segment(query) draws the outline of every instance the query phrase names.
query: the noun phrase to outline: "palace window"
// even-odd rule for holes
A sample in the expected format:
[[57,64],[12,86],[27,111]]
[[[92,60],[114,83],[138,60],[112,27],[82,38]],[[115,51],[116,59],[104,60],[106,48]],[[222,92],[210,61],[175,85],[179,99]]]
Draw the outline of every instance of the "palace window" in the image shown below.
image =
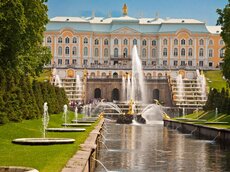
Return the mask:
[[84,44],[88,44],[88,39],[86,38],[84,38]]
[[181,50],[181,56],[185,56],[185,49],[183,47]]
[[176,48],[174,48],[174,56],[178,56],[178,49]]
[[214,50],[210,49],[208,51],[208,57],[213,57],[213,51]]
[[115,48],[114,51],[114,57],[118,57],[118,48]]
[[69,59],[65,59],[65,65],[69,65]]
[[156,48],[152,49],[152,57],[156,57],[156,49],[154,49]]
[[96,58],[97,57],[99,56],[99,52],[98,48],[95,48],[94,54]]
[[204,44],[204,40],[202,39],[199,40],[199,45],[203,46]]
[[213,45],[213,40],[209,40],[209,45]]
[[147,41],[144,39],[142,42],[142,46],[146,46],[147,45]]
[[220,58],[223,58],[225,53],[224,49],[220,49],[219,54]]
[[77,60],[75,59],[73,59],[72,62],[72,64],[76,65],[77,64]]
[[203,67],[201,66],[203,66],[203,61],[199,61],[199,66]]
[[83,65],[87,65],[88,64],[88,60],[86,59],[83,60]]
[[84,56],[88,56],[88,48],[86,47],[84,47]]
[[220,45],[224,45],[224,41],[221,39],[219,43]]
[[192,66],[192,61],[188,61],[188,66]]
[[128,55],[128,50],[129,49],[125,48],[123,53],[123,57],[127,57]]
[[62,55],[62,47],[60,45],[58,48],[58,55]]
[[174,39],[174,45],[178,45],[178,40],[176,39]]
[[181,41],[181,45],[185,45],[186,43],[185,39],[182,39]]
[[60,36],[58,39],[58,43],[62,43],[62,38]]
[[202,57],[204,56],[204,50],[205,49],[201,48],[199,50],[199,56]]
[[174,66],[178,66],[178,61],[175,60],[173,63]]
[[133,41],[133,45],[137,45],[137,40],[135,38]]
[[191,39],[189,39],[188,43],[189,45],[193,45],[193,40]]
[[77,38],[75,36],[72,41],[72,43],[77,43]]
[[185,61],[181,61],[181,66],[185,66],[186,65]]
[[58,59],[58,65],[61,65],[62,63],[62,59]]
[[108,44],[108,39],[105,39],[104,41],[104,45],[108,45],[109,43]]
[[76,56],[77,54],[77,48],[75,47],[73,47],[72,51],[72,55]]
[[168,43],[167,39],[164,39],[163,41],[163,45],[167,45],[167,41]]
[[167,60],[164,60],[163,63],[164,66],[167,66]]
[[108,57],[109,52],[108,54],[108,48],[105,48],[104,51],[104,57]]
[[99,40],[97,39],[95,39],[95,45],[99,45]]
[[126,39],[124,39],[123,43],[124,45],[128,45],[128,40]]
[[155,40],[152,41],[152,46],[156,46],[157,45],[157,41]]
[[146,57],[146,49],[144,47],[142,50],[142,57]]
[[114,45],[118,45],[118,39],[114,39]]
[[70,54],[70,50],[69,47],[66,47],[65,50],[65,54],[68,55]]
[[48,37],[47,38],[47,43],[51,43],[52,41],[50,36]]
[[189,48],[188,55],[190,58],[193,54],[193,52],[192,48]]
[[164,48],[163,51],[163,56],[167,56],[167,48]]
[[68,37],[65,38],[65,43],[68,44],[69,44],[69,40],[70,41]]

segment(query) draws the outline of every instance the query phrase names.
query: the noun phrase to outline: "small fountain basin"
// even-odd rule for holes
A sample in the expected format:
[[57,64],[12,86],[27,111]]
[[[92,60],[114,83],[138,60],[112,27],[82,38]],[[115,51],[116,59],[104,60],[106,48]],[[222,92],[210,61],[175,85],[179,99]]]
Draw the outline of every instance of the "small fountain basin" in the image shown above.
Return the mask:
[[73,127],[74,127],[85,126],[83,127],[91,126],[91,124],[87,123],[66,123],[62,124],[62,126]]
[[[19,139],[14,139],[12,142],[12,143],[26,145],[46,145],[59,144],[63,144],[74,143],[75,141],[75,139],[65,138],[17,138]],[[1,169],[0,171],[1,172]]]
[[87,129],[83,128],[47,128],[46,131],[51,132],[83,132]]

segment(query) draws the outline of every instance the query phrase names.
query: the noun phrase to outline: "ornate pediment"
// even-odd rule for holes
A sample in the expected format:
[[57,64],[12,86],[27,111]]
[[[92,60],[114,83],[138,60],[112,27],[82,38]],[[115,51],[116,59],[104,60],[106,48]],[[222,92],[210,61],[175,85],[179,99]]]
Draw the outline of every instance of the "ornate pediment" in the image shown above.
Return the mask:
[[124,28],[120,28],[113,31],[112,34],[123,34],[127,35],[132,34],[130,35],[137,34],[141,34],[141,33],[133,29],[126,27],[122,27]]

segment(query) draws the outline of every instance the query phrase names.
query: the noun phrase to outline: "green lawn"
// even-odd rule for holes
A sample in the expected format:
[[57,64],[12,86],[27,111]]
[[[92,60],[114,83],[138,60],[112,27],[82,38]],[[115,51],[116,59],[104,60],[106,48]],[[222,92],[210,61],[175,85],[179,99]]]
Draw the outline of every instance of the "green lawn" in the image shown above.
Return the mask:
[[51,76],[51,70],[49,69],[45,69],[44,68],[43,73],[41,73],[39,77],[36,77],[36,80],[40,82],[49,81]]
[[[35,168],[41,172],[57,172],[61,170],[69,159],[72,157],[79,148],[79,145],[83,143],[88,136],[90,131],[93,129],[97,122],[91,126],[86,128],[86,132],[68,133],[61,133],[53,132],[47,133],[47,137],[73,138],[77,141],[73,144],[58,145],[40,146],[30,146],[13,144],[10,142],[14,139],[19,138],[29,137],[27,138],[36,137],[42,137],[42,123],[41,119],[36,119],[34,120],[29,120],[18,123],[10,123],[0,126],[0,166],[22,166],[31,167]],[[62,118],[62,113],[57,115],[51,115],[50,120],[49,127],[61,127],[60,125],[63,123]],[[69,121],[74,118],[73,112],[69,116]]]
[[223,87],[226,88],[226,82],[223,78],[222,72],[218,70],[219,71],[205,71],[204,74],[206,78],[207,83],[210,89],[211,88],[217,88],[215,89],[221,90]]

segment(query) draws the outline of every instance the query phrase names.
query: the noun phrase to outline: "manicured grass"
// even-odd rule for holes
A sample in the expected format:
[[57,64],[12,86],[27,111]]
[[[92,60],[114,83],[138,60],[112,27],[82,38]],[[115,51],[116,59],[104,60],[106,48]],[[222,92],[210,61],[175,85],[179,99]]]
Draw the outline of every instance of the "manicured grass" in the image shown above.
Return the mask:
[[207,83],[210,89],[211,88],[215,88],[219,90],[223,89],[221,88],[226,88],[226,82],[223,78],[222,72],[218,70],[219,71],[205,71],[204,74],[206,78]]
[[51,74],[51,70],[49,69],[45,69],[44,68],[43,73],[41,73],[39,77],[36,77],[36,80],[40,82],[49,81]]
[[[42,123],[41,119],[36,119],[32,120],[23,121],[20,123],[10,123],[0,126],[0,166],[21,166],[32,167],[37,169],[41,172],[57,172],[61,170],[69,159],[72,157],[79,148],[79,145],[83,143],[88,136],[90,132],[98,122],[96,122],[89,127],[85,127],[87,131],[83,132],[77,132],[65,133],[51,132],[47,133],[47,137],[73,138],[76,140],[74,144],[57,145],[41,146],[33,146],[19,145],[11,143],[12,139],[20,138],[29,137],[27,138],[36,137],[42,137]],[[60,127],[63,122],[61,113],[56,115],[51,115],[50,120],[49,127]],[[71,113],[69,119],[70,122],[74,117],[73,113]]]
[[[184,116],[184,118],[188,119],[187,122],[197,124],[201,124],[207,126],[213,127],[220,128],[230,129],[230,115],[220,113],[216,115],[214,111],[207,111],[209,112],[202,111],[197,112],[199,113],[195,112],[191,114],[187,114],[189,115]],[[221,122],[218,124],[207,124],[204,122]],[[201,121],[195,122],[197,121],[191,121],[196,119],[201,120],[205,120],[206,121]],[[219,124],[222,122],[229,122],[226,124]],[[176,120],[180,120],[180,118],[175,118]],[[187,121],[183,119],[184,123],[185,122]]]

